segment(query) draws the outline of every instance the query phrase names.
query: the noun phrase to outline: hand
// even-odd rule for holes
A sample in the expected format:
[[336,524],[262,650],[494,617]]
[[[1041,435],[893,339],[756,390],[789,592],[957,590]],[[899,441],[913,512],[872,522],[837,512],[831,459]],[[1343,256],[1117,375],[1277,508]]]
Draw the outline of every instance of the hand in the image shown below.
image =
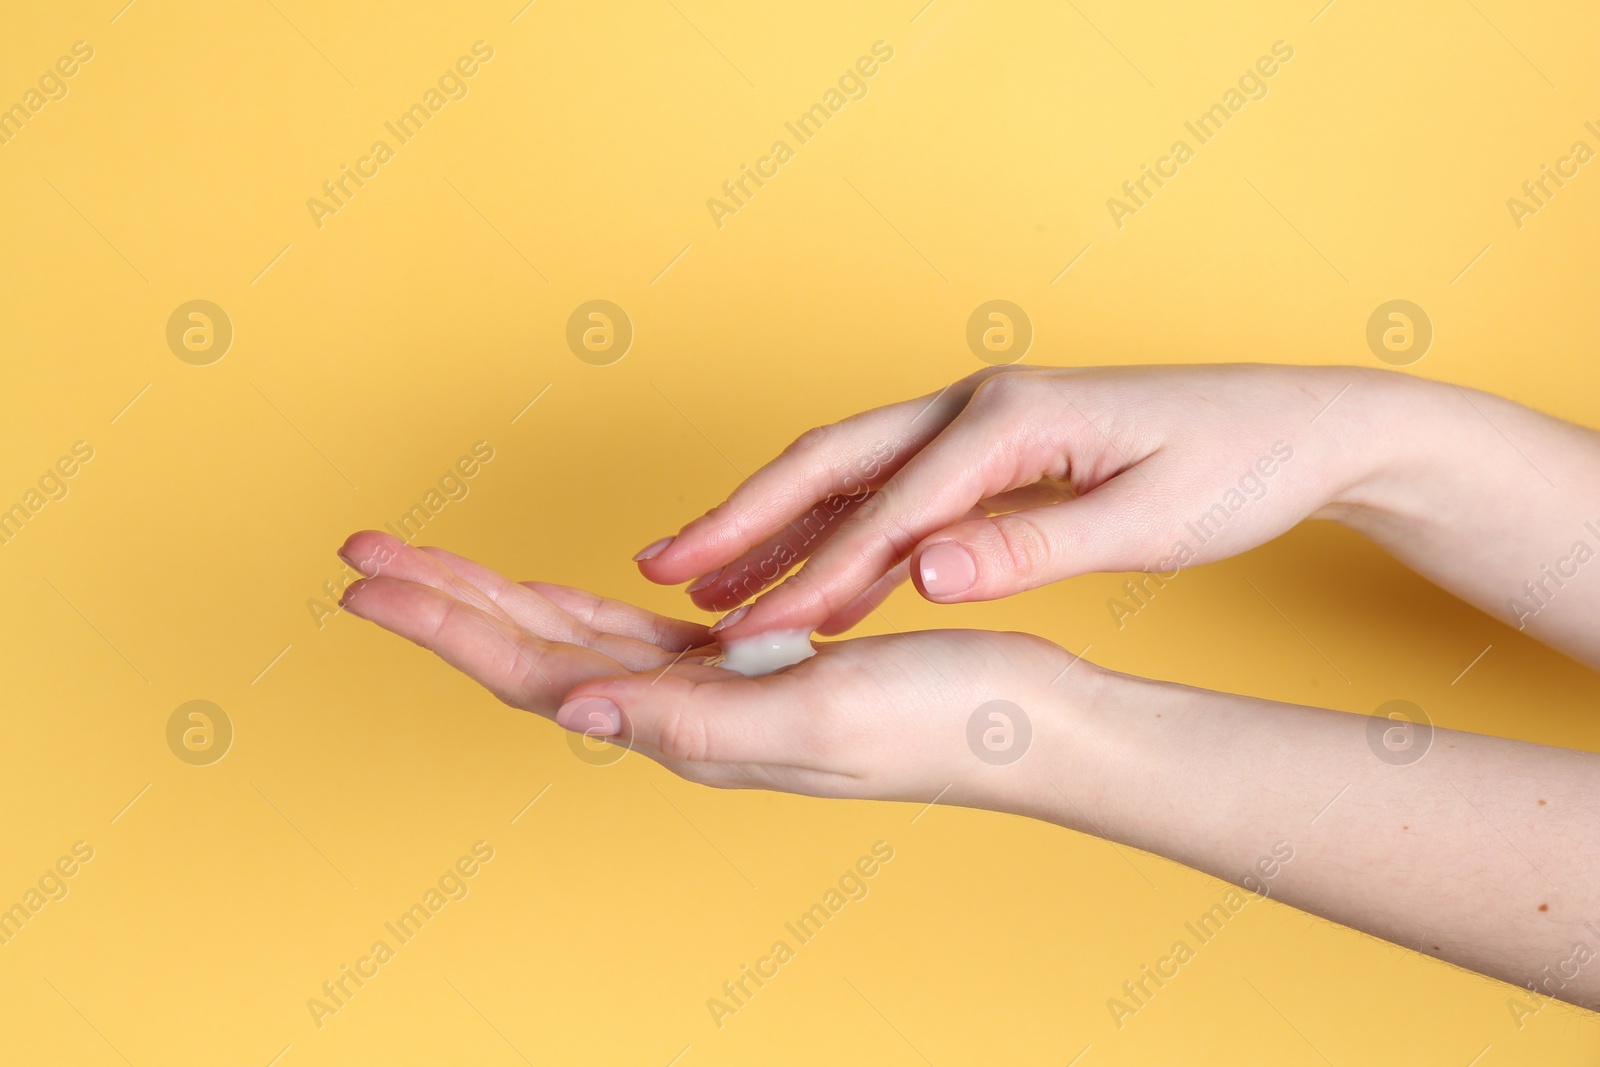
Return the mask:
[[[940,631],[824,643],[816,656],[774,675],[746,679],[707,663],[706,630],[565,587],[513,582],[439,549],[413,549],[383,534],[353,536],[340,555],[366,575],[346,593],[346,607],[435,651],[514,706],[553,716],[564,727],[629,743],[685,778],[716,786],[771,788],[810,794],[962,804],[1032,816],[1154,852],[1305,910],[1503,979],[1592,1007],[1600,1003],[1600,980],[1590,968],[1569,972],[1576,942],[1600,931],[1583,926],[1600,882],[1600,757],[1437,728],[1416,761],[1398,763],[1378,757],[1366,717],[1209,692],[1102,671],[1043,641],[1023,634]],[[1014,762],[985,758],[982,735],[1008,724],[978,714],[979,741],[968,742],[975,713],[993,699],[1016,704],[1011,743],[1026,746]],[[1249,899],[1237,893],[1222,905],[1233,913]],[[1519,845],[1503,835],[1501,826],[1517,826]]]
[[1042,810],[1049,760],[1041,752],[1009,764],[985,762],[968,745],[968,721],[980,704],[1005,699],[1026,710],[1029,748],[1051,748],[1062,702],[1094,681],[1097,669],[1041,639],[1024,634],[950,630],[822,643],[815,657],[771,675],[749,679],[707,663],[716,651],[705,628],[566,587],[535,582],[515,583],[478,564],[439,549],[410,547],[385,533],[354,534],[339,554],[366,577],[348,588],[343,607],[437,653],[510,705],[554,718],[562,727],[630,745],[687,779],[715,786],[767,788],[814,795],[927,801],[948,788],[946,802],[1018,811]]
[[[1333,505],[1379,463],[1378,447],[1352,448],[1350,440],[1378,440],[1365,405],[1373,385],[1398,376],[1357,369],[1237,365],[1122,369],[1011,368],[974,374],[935,394],[877,409],[807,433],[738,488],[726,502],[638,556],[645,577],[666,585],[701,576],[688,590],[702,608],[726,610],[771,586],[796,562],[805,566],[742,613],[728,616],[718,628],[726,638],[804,627],[835,634],[870,612],[910,572],[924,597],[942,603],[992,599],[1095,570],[1166,572],[1248,550]],[[1359,379],[1336,419],[1319,416]]]

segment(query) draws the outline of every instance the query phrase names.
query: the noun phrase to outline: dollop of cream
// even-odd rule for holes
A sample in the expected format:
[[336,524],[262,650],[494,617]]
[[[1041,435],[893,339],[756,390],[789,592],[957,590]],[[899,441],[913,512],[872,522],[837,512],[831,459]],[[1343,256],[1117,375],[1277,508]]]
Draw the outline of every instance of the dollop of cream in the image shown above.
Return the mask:
[[814,656],[817,652],[810,642],[810,630],[774,630],[752,637],[721,642],[722,654],[711,663],[747,676],[764,675]]

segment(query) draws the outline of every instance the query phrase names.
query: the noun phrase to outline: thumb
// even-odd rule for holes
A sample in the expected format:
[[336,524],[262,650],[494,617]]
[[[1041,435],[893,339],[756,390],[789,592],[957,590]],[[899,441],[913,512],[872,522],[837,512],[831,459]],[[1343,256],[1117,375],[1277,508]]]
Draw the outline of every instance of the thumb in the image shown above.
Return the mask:
[[558,726],[594,737],[612,738],[660,753],[665,759],[689,763],[776,763],[794,743],[791,730],[798,701],[782,697],[787,688],[781,675],[748,679],[715,669],[688,667],[675,671],[646,673],[586,680],[570,690],[555,716]]
[[1137,484],[1125,473],[1080,497],[1052,505],[959,522],[926,537],[912,553],[911,576],[922,596],[937,603],[952,603],[993,600],[1084,573],[1141,570],[1151,566],[1168,523],[1154,514],[1155,503],[1147,485]]

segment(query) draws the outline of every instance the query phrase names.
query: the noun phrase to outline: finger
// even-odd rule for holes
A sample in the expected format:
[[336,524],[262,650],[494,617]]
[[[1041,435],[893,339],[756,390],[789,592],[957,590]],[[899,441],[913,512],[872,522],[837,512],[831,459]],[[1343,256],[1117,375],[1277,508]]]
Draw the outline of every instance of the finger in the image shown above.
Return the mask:
[[563,695],[574,685],[589,678],[616,674],[618,662],[595,650],[575,645],[546,641],[441,590],[424,584],[386,576],[359,580],[347,589],[343,605],[349,611],[436,653],[441,659],[472,677],[508,705],[547,715],[554,713]]
[[[832,518],[828,528],[813,541],[786,555],[786,545],[746,559],[718,571],[713,585],[698,590],[693,584],[687,590],[698,605],[709,610],[729,611],[779,581],[797,561],[802,562],[819,550],[829,534],[842,525],[861,502],[853,501]],[[816,628],[817,633],[831,636],[848,630],[881,604],[909,575],[909,565],[902,561]],[[1035,491],[1031,487],[1001,496],[995,500],[1060,498],[1054,490]],[[967,517],[983,516],[988,513],[987,501],[969,510]]]
[[685,763],[744,763],[795,764],[811,749],[814,717],[806,714],[802,676],[790,671],[757,678],[730,677],[724,680],[710,680],[674,670],[653,678],[642,675],[613,676],[579,683],[569,691],[556,716],[558,725],[594,736],[622,736],[661,755],[663,760]]
[[[418,551],[449,568],[456,577],[484,595],[516,625],[546,640],[583,645],[607,655],[629,670],[646,669],[658,663],[662,653],[661,645],[646,640],[595,628],[525,585],[512,582],[487,567],[443,549],[427,546]],[[680,646],[671,651],[679,652],[690,646]]]
[[666,617],[623,602],[603,597],[588,591],[551,583],[529,581],[520,584],[556,605],[579,621],[596,630],[632,637],[674,652],[701,647],[714,641],[705,625]]
[[425,585],[449,594],[478,608],[491,616],[510,621],[506,612],[495,603],[492,597],[457,574],[445,563],[387,533],[367,530],[353,534],[338,551],[339,557],[365,577],[385,576]]
[[851,496],[833,495],[813,505],[809,511],[791,521],[776,535],[733,562],[707,573],[688,586],[686,591],[695,605],[709,611],[726,611],[750,599],[780,581],[799,563],[810,557],[820,546],[868,497],[867,492]]
[[1087,470],[1071,470],[1072,445],[1082,429],[1070,419],[1056,418],[1056,409],[1036,391],[1046,384],[1011,374],[990,379],[971,404],[928,446],[908,461],[883,487],[830,537],[796,574],[748,607],[720,622],[713,630],[726,637],[750,636],[774,629],[813,628],[844,609],[910,553],[927,535],[961,520],[980,501],[1019,489],[1048,475],[1086,489],[1116,472],[1103,472],[1096,442],[1086,442]]
[[[709,611],[728,611],[778,583],[797,564],[805,562],[844,523],[868,497],[833,496],[815,505],[809,512],[789,524],[778,535],[740,559],[699,578],[686,589],[695,605]],[[985,500],[969,512],[969,517],[1054,503],[1073,497],[1070,487],[1048,478]],[[818,633],[833,634],[845,631],[884,599],[909,573],[901,568],[898,577],[881,586],[877,585],[819,628]],[[861,611],[846,622],[842,616],[858,607]]]
[[[385,533],[366,531],[353,535],[340,552],[353,567],[371,575],[379,575],[424,585],[452,596],[513,628],[527,630],[547,641],[570,643],[594,648],[628,669],[644,669],[658,662],[660,649],[644,642],[595,631],[527,589],[510,582],[489,569],[441,549],[415,548]],[[346,593],[347,601],[360,593]]]
[[898,565],[869,588],[864,596],[858,597],[816,628],[816,633],[825,636],[833,636],[849,630],[874,611],[909,577],[910,561]]
[[452,588],[467,587],[486,598],[515,623],[548,639],[588,644],[595,635],[592,629],[543,597],[519,584],[513,582],[489,568],[443,549],[432,546],[422,546],[417,551],[444,567],[455,580]]
[[[865,593],[851,601],[829,618],[816,627],[815,633],[824,636],[836,636],[852,628],[874,611],[903,583],[910,577],[911,561],[907,560],[897,565],[873,584]],[[1004,494],[1000,497],[985,501],[967,513],[966,518],[984,517],[988,512],[988,508],[999,500],[1015,497],[1021,499],[1014,494]]]
[[638,557],[641,571],[649,580],[673,585],[701,576],[736,559],[778,534],[819,502],[836,495],[861,495],[881,483],[940,432],[960,411],[990,369],[961,380],[933,394],[874,409],[807,432],[738,487],[725,502],[683,528],[677,535],[651,545]]
[[928,536],[915,550],[911,570],[917,589],[929,600],[946,603],[992,600],[1083,573],[1143,570],[1153,565],[1162,548],[1172,543],[1170,511],[1154,501],[1148,484],[1130,471],[1075,499],[1063,503],[960,522]]

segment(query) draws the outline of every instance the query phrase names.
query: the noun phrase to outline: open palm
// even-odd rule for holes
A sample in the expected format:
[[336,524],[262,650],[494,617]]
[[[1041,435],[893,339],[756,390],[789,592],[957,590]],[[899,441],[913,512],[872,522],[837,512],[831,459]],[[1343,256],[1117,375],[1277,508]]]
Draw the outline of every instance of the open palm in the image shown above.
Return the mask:
[[[1067,690],[1050,686],[1072,658],[1050,643],[1026,634],[943,630],[823,643],[815,657],[772,675],[749,679],[715,665],[718,648],[704,625],[670,618],[570,587],[537,582],[514,582],[479,564],[440,549],[411,547],[383,532],[354,534],[339,554],[366,577],[349,588],[344,607],[434,652],[510,705],[552,718],[566,728],[627,743],[688,779],[716,786],[767,788],[817,795],[921,800],[956,785],[951,801],[982,804],[995,776],[1011,768],[976,755],[968,739],[969,720],[978,708],[1000,699],[1019,709],[1028,738],[1041,726],[1039,713]],[[1080,684],[1095,670],[1086,663],[1076,674]]]

